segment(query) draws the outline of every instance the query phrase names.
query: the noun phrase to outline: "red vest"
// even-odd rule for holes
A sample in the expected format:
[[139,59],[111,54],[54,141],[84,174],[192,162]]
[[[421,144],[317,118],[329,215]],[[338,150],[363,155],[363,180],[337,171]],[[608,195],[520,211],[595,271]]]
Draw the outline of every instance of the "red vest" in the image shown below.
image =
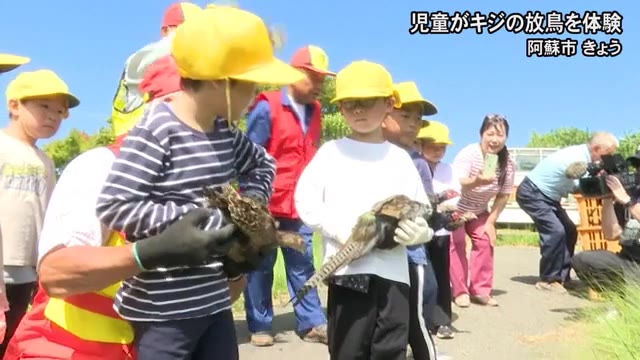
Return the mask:
[[271,125],[271,132],[269,141],[265,146],[267,152],[275,158],[277,167],[272,196],[270,200],[269,209],[274,217],[295,219],[299,218],[294,203],[294,193],[297,182],[306,165],[310,162],[318,147],[321,135],[321,105],[317,100],[312,104],[313,108],[310,122],[306,134],[302,130],[301,126],[295,114],[295,110],[282,104],[283,91],[278,90],[259,93],[254,103],[265,99],[270,105]]

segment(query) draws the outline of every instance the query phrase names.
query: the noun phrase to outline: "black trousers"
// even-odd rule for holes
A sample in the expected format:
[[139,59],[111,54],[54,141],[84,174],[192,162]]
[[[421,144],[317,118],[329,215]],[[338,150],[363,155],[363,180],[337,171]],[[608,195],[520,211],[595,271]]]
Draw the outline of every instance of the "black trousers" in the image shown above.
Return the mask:
[[640,264],[632,260],[628,257],[624,256],[624,250],[620,253],[615,253],[604,250],[594,250],[581,252],[575,255],[571,262],[573,268],[580,279],[593,289],[602,292],[622,290],[622,286],[627,282],[634,282],[640,285]]
[[427,325],[427,313],[430,307],[429,303],[424,301],[425,289],[425,274],[430,265],[418,265],[409,263],[410,285],[410,289],[409,308],[410,312],[409,327],[409,344],[411,347],[414,359],[419,360],[436,360],[436,355],[435,344]]
[[521,209],[531,217],[539,234],[541,256],[539,270],[541,280],[549,282],[564,282],[570,279],[571,259],[573,257],[577,240],[577,232],[576,227],[558,201],[554,201],[543,194],[529,179],[525,178],[517,188],[516,200]]
[[231,310],[227,310],[209,316],[160,322],[131,322],[135,335],[135,344],[138,360],[207,360],[211,359],[238,360],[239,356],[233,317]]
[[437,299],[434,308],[429,310],[427,320],[429,329],[435,330],[440,326],[451,326],[452,316],[452,300],[449,269],[450,265],[449,255],[450,239],[451,235],[440,235],[434,237],[426,246],[437,283]]
[[396,282],[372,275],[370,280],[368,293],[364,293],[329,283],[328,290],[327,312],[328,316],[328,347],[331,360],[405,360],[408,341],[409,327],[409,287],[405,284]]
[[27,310],[28,307],[32,300],[35,288],[37,283],[14,284],[6,284],[6,294],[10,309],[5,312],[6,324],[6,332],[4,340],[0,346],[0,358],[2,358],[6,350],[6,347]]

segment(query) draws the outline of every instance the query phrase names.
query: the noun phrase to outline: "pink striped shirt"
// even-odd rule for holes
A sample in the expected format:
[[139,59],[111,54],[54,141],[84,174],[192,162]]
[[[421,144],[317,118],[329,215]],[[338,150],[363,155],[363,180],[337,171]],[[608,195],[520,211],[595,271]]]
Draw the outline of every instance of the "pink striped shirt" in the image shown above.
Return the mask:
[[[496,178],[492,184],[485,185],[476,187],[471,190],[462,192],[458,205],[459,210],[472,212],[476,214],[480,214],[487,211],[489,201],[499,194],[511,194],[514,185],[515,167],[514,160],[510,157],[507,165],[505,181],[501,187],[498,183],[501,171],[498,168]],[[484,165],[484,158],[479,144],[471,144],[459,151],[454,160],[452,165],[457,178],[466,178],[476,176],[482,172]]]

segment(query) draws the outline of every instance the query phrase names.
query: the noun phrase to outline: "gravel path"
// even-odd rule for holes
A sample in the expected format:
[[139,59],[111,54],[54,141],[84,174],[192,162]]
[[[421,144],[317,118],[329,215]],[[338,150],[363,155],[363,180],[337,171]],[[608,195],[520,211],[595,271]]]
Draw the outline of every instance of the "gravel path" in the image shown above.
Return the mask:
[[[573,320],[576,310],[590,303],[576,295],[561,295],[542,292],[535,289],[535,285],[539,257],[537,248],[510,247],[498,247],[496,251],[495,297],[501,305],[496,308],[487,308],[473,305],[469,308],[461,309],[454,307],[454,325],[459,331],[454,340],[438,340],[439,350],[455,359],[483,360],[487,359],[508,360],[514,359],[549,360],[569,360],[572,350],[581,340],[580,325]],[[308,360],[328,360],[328,354],[324,345],[304,343],[292,333],[294,319],[290,308],[280,309],[276,306],[277,315],[274,321],[274,329],[279,332],[277,345],[267,348],[257,348],[247,343],[249,335],[244,321],[239,315],[236,323],[240,346],[240,359],[273,360],[301,359]]]

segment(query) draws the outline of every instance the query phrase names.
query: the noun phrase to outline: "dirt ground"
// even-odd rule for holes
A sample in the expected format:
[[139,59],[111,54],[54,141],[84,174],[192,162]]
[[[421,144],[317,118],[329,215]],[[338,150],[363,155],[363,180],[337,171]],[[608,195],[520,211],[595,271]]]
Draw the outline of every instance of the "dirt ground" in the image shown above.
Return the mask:
[[[454,340],[437,340],[438,350],[456,360],[483,360],[487,359],[504,360],[518,359],[535,360],[571,360],[577,353],[576,349],[582,342],[582,326],[575,320],[578,310],[591,304],[578,294],[561,295],[542,292],[535,289],[534,285],[537,278],[539,257],[537,248],[509,247],[496,247],[495,289],[494,294],[501,305],[495,309],[472,305],[470,308],[462,309],[454,307],[454,326],[458,331]],[[277,316],[274,321],[274,329],[279,332],[278,341],[274,346],[267,348],[256,348],[248,343],[249,335],[244,321],[241,316],[237,316],[236,325],[240,344],[240,359],[279,360],[298,359],[311,360],[328,359],[327,346],[303,342],[293,334],[294,319],[291,307],[283,309],[276,307]]]

